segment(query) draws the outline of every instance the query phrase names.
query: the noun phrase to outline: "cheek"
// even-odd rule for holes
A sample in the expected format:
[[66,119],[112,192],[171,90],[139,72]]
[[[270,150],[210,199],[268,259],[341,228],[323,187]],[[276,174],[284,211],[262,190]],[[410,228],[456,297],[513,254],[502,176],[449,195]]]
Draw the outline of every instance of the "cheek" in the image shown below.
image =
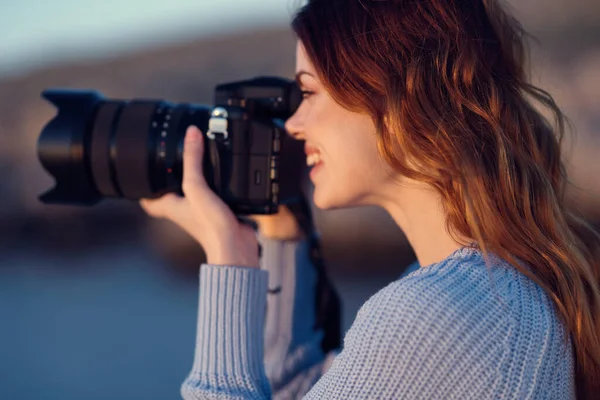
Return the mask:
[[378,154],[375,128],[370,119],[362,115],[348,112],[330,104],[314,104],[305,116],[307,125],[315,129],[307,129],[307,139],[322,147],[326,156],[324,168],[315,175],[315,203],[321,208],[352,206],[361,204],[361,200],[378,189],[386,180],[386,171]]
[[348,173],[348,179],[363,187],[368,188],[379,183],[383,175],[383,171],[379,168],[380,164],[377,158],[377,155],[370,151],[371,149],[366,148],[357,148],[353,153],[345,162]]
[[373,154],[367,152],[363,149],[357,148],[346,148],[335,153],[330,164],[323,169],[321,175],[316,176],[315,189],[313,200],[318,209],[331,209],[353,207],[372,204],[371,200],[382,187],[386,181],[386,174]]
[[[334,144],[332,152],[332,167],[329,172],[331,174],[328,178],[332,184],[341,190],[347,191],[343,188],[353,191],[372,191],[386,179],[386,171],[377,152],[376,144],[364,140],[364,136],[359,140],[352,140],[349,138],[345,140],[341,140]],[[363,135],[369,134],[362,132]]]
[[377,170],[379,156],[378,153],[375,132],[371,125],[367,124],[360,120],[356,121],[348,118],[346,126],[338,132],[338,139],[337,146],[334,150],[338,149],[339,161],[346,167],[345,169],[352,172],[357,177],[372,177],[373,172]]

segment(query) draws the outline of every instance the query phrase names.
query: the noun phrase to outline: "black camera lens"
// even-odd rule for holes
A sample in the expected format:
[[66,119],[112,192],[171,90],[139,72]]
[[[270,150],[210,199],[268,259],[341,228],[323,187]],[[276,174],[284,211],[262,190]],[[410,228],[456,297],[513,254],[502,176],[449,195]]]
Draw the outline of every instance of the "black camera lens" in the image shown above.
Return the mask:
[[186,130],[191,125],[197,126],[205,135],[205,148],[202,169],[209,187],[236,213],[271,213],[276,211],[278,203],[297,201],[304,162],[303,145],[285,132],[284,122],[299,106],[302,96],[296,82],[278,77],[258,77],[254,79],[218,85],[215,90],[215,106],[173,103],[162,100],[121,100],[107,99],[95,91],[51,89],[43,92],[42,96],[57,107],[57,115],[43,128],[38,141],[38,155],[43,167],[55,178],[56,186],[39,197],[43,203],[92,205],[106,197],[122,198],[134,200],[157,197],[169,191],[182,195],[183,145]]
[[38,143],[38,152],[41,163],[56,179],[56,187],[39,197],[44,203],[57,203],[94,204],[104,197],[116,197],[134,199],[156,197],[168,191],[178,191],[181,183],[183,138],[187,127],[193,124],[205,132],[208,125],[210,109],[206,106],[180,104],[176,105],[160,100],[138,100],[124,101],[104,99],[99,93],[92,91],[60,90],[45,90],[42,96],[59,108],[57,116],[48,123],[41,133]]

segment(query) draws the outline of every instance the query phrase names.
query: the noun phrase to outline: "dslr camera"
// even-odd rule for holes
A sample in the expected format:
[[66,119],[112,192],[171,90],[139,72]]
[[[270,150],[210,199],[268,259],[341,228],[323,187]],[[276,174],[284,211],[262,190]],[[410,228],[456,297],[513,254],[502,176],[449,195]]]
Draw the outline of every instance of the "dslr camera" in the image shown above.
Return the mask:
[[296,110],[303,98],[295,81],[282,78],[265,76],[242,81],[220,84],[214,90],[214,106],[195,104],[176,104],[162,100],[148,100],[144,99],[122,100],[106,99],[97,91],[50,89],[43,91],[41,96],[56,106],[58,113],[43,129],[38,140],[38,154],[41,164],[55,178],[56,186],[40,196],[42,203],[92,205],[104,198],[122,198],[134,200],[158,197],[167,192],[182,194],[183,139],[188,126],[195,125],[203,132],[205,147],[203,163],[203,172],[209,187],[238,215],[277,213],[278,204],[291,204],[301,199],[302,191],[301,184],[305,169],[303,143],[293,138],[285,132],[284,123]]

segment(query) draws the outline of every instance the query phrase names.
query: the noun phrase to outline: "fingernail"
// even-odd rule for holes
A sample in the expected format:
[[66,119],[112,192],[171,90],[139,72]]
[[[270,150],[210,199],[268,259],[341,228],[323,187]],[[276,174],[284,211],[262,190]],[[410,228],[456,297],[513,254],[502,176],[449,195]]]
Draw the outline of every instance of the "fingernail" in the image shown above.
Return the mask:
[[199,138],[200,137],[200,133],[199,129],[195,126],[192,125],[187,128],[187,130],[186,134],[187,138],[191,140],[195,140]]

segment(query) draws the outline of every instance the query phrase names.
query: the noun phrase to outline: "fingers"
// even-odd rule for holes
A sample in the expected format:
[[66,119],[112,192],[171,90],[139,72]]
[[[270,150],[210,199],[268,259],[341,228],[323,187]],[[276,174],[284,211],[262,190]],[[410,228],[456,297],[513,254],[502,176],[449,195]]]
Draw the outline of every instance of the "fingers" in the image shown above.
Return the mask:
[[276,221],[285,218],[293,217],[293,215],[287,206],[281,203],[278,207],[278,212],[274,214],[257,214],[247,215],[246,218],[254,221],[260,224],[260,223],[268,221]]
[[198,234],[199,227],[194,218],[188,201],[185,197],[180,197],[173,193],[168,193],[157,199],[141,199],[139,203],[146,213],[151,216],[157,218],[163,218],[169,220],[177,225],[197,240],[200,238]]
[[[204,149],[202,132],[196,126],[190,126],[186,131],[186,135],[184,140],[182,190],[190,201],[198,200],[203,190],[208,188],[203,174],[202,167]],[[140,205],[150,216],[158,218],[168,218],[177,223],[180,215],[179,210],[190,207],[183,207],[185,199],[173,193],[168,193],[158,199],[140,199]]]
[[239,240],[240,225],[237,221],[231,209],[210,188],[205,180],[203,171],[204,139],[202,132],[196,126],[192,126],[187,129],[184,141],[182,189],[185,196],[181,197],[173,193],[164,194],[161,198],[153,200],[144,199],[140,201],[140,205],[150,216],[168,219],[181,227],[193,237],[204,247],[214,247],[216,243],[225,243],[234,242]]
[[172,218],[173,210],[178,210],[185,201],[185,199],[173,193],[168,193],[157,199],[140,199],[139,203],[146,213],[151,216],[157,218]]
[[267,215],[250,215],[247,218],[256,222],[262,235],[268,238],[280,240],[300,240],[306,236],[299,222],[296,217],[288,207],[284,205],[279,205],[278,213]]
[[206,181],[204,177],[202,167],[204,151],[204,138],[202,132],[195,126],[188,127],[184,141],[183,162],[183,168],[182,189],[187,197],[194,197],[207,188]]

